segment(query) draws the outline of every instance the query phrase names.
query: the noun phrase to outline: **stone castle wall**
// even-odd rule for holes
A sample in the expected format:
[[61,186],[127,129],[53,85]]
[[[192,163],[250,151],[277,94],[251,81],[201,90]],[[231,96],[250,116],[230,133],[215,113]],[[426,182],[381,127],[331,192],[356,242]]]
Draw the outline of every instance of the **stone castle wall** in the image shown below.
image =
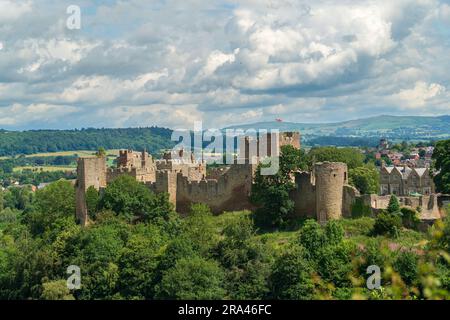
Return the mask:
[[[432,220],[439,219],[442,215],[438,203],[438,196],[435,194],[431,194],[433,195],[415,197],[409,196],[402,196],[398,197],[399,202],[401,206],[410,207],[411,209],[415,209],[420,208],[420,218],[423,220]],[[390,199],[393,196],[389,195],[382,196],[371,194],[373,195],[363,195],[362,197],[364,205],[371,207],[375,213],[383,210],[387,209]]]
[[[157,193],[164,192],[169,194],[169,199],[179,213],[186,214],[193,203],[203,203],[209,206],[213,212],[217,214],[226,211],[251,210],[256,208],[249,201],[254,175],[258,164],[251,164],[247,161],[241,164],[237,163],[229,166],[211,170],[212,176],[207,178],[206,164],[186,155],[183,151],[179,152],[180,159],[176,158],[177,154],[167,153],[162,160],[155,161],[145,152],[134,152],[130,150],[125,150],[120,152],[117,162],[117,168],[107,169],[105,157],[91,157],[78,159],[76,194],[77,200],[76,206],[78,220],[84,225],[88,222],[85,193],[91,185],[99,191],[119,176],[128,175],[145,184],[148,188]],[[365,195],[361,196],[357,190],[348,184],[348,174],[347,165],[343,163],[324,162],[315,164],[312,172],[297,172],[293,178],[295,182],[295,188],[290,195],[295,205],[294,214],[299,217],[317,218],[318,222],[322,222],[343,217],[351,217],[353,205],[357,199],[362,199],[364,204],[370,207],[375,213],[388,207],[390,196]],[[435,195],[418,197],[400,197],[400,204],[414,208],[422,207],[422,219],[431,219],[440,217],[437,199]],[[279,136],[278,147],[287,144],[300,148],[300,133],[284,133]],[[249,158],[248,143],[244,144],[244,157]]]
[[87,224],[87,214],[86,199],[85,195],[88,188],[92,186],[97,190],[106,187],[107,183],[106,172],[106,162],[104,157],[90,157],[88,158],[79,158],[77,161],[77,172],[76,195],[76,211],[77,221],[78,219],[82,226]]
[[176,205],[179,212],[184,213],[188,212],[189,208],[192,203],[203,203],[208,205],[211,209],[213,213],[220,213],[224,211],[229,211],[251,209],[255,207],[249,201],[253,177],[256,166],[248,164],[234,165],[217,179],[203,179],[199,181],[192,181],[185,177],[179,174],[177,182],[177,198]]
[[291,194],[291,198],[294,200],[295,207],[294,212],[296,216],[302,217],[315,218],[316,216],[316,191],[313,179],[313,177],[310,172],[298,172],[295,176],[295,181],[296,187]]

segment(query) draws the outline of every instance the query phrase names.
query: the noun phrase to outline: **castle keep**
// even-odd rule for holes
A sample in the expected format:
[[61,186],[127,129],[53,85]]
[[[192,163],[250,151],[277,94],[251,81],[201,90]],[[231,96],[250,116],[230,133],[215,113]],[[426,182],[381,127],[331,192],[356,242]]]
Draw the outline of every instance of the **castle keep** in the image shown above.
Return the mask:
[[[213,212],[217,214],[227,211],[255,209],[249,200],[255,171],[262,156],[278,156],[281,146],[288,144],[300,149],[300,133],[280,133],[277,138],[268,134],[267,143],[262,150],[257,137],[242,137],[238,142],[239,148],[234,163],[228,166],[207,171],[204,159],[195,159],[193,154],[182,150],[168,152],[163,155],[162,159],[156,160],[145,151],[137,152],[130,150],[121,150],[116,160],[116,168],[107,168],[105,157],[84,157],[78,159],[76,193],[76,215],[81,224],[85,226],[88,221],[85,193],[90,186],[100,191],[119,176],[128,175],[143,183],[151,190],[157,193],[164,192],[169,194],[169,199],[180,214],[187,213],[192,203],[203,203],[209,206]],[[295,216],[315,218],[320,222],[351,216],[353,205],[358,200],[375,211],[386,208],[391,196],[360,195],[358,190],[348,184],[348,171],[346,163],[323,162],[314,164],[311,172],[298,172],[292,178],[295,183],[295,188],[290,195],[295,204]],[[414,208],[420,206],[426,218],[440,217],[436,197],[427,195],[416,199],[400,198],[401,202]]]

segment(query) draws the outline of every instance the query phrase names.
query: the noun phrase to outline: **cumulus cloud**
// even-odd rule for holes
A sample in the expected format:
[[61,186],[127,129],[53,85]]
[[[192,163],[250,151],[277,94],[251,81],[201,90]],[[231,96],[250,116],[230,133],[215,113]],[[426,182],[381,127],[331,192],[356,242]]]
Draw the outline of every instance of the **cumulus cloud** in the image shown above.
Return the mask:
[[393,101],[399,100],[402,107],[409,108],[422,108],[426,107],[427,102],[445,93],[446,89],[445,87],[439,84],[435,83],[428,84],[421,81],[416,83],[414,87],[410,89],[405,89],[400,91],[392,96]]
[[449,60],[448,25],[450,21],[450,5],[444,0],[355,1],[236,0],[147,2],[138,0],[97,2],[85,0],[79,1],[82,11],[82,30],[69,30],[65,27],[66,9],[71,1],[29,0],[0,0],[0,126],[13,129],[43,127],[130,126],[153,125],[181,127],[202,119],[205,127],[219,127],[238,123],[273,120],[280,117],[292,121],[309,122],[342,120],[389,112],[397,114],[414,112],[432,114],[448,113]]

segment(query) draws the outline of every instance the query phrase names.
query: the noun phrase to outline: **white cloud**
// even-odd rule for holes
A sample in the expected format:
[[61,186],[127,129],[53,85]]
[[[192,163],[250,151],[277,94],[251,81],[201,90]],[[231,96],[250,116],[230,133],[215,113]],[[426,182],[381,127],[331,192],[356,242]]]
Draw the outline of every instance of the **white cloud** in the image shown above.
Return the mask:
[[6,107],[0,107],[0,125],[7,126],[19,126],[38,121],[45,123],[53,123],[59,121],[60,117],[67,116],[78,111],[77,107],[62,105],[52,105],[40,103],[38,104],[29,104],[31,105],[16,104]]
[[414,88],[401,90],[396,94],[392,96],[393,101],[400,100],[401,106],[408,108],[422,108],[426,107],[427,102],[445,93],[446,89],[445,87],[439,84],[435,83],[428,84],[424,82],[420,81],[415,84]]
[[40,117],[29,118],[29,122],[38,121],[43,128],[54,120],[51,113],[60,115],[60,126],[180,125],[203,119],[206,127],[273,119],[279,117],[293,121],[333,121],[392,111],[396,113],[421,112],[433,114],[448,113],[448,94],[444,89],[449,86],[450,48],[445,23],[450,22],[450,8],[448,1],[430,0],[348,0],[342,1],[324,0],[299,2],[295,0],[265,0],[223,1],[175,0],[162,3],[139,1],[110,1],[104,4],[83,0],[83,28],[75,32],[65,29],[65,3],[46,0],[24,1],[0,0],[0,107],[0,125],[9,128],[26,127],[27,120],[9,114],[15,104],[20,115],[31,110]]
[[32,5],[31,1],[13,0],[14,1],[8,0],[0,0],[0,22],[6,23],[17,19],[24,15],[24,14],[29,13],[32,9]]

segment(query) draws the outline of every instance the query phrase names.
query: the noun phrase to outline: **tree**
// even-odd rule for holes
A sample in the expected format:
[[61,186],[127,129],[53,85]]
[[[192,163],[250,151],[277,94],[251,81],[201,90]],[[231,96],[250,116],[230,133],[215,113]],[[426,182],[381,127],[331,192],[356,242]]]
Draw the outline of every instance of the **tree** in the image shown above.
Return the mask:
[[353,270],[352,261],[352,255],[355,251],[354,245],[350,242],[341,242],[337,244],[330,244],[320,249],[317,255],[317,266],[319,275],[321,276],[323,280],[333,283],[337,287],[351,287],[350,274]]
[[346,163],[349,169],[353,169],[364,165],[364,155],[355,148],[347,148],[325,147],[318,147],[310,150],[308,154],[308,163],[311,165],[316,162],[322,162],[326,161],[333,162],[341,162]]
[[255,213],[254,218],[257,225],[270,228],[275,227],[284,227],[289,223],[294,207],[294,203],[290,197],[290,193],[294,188],[294,184],[292,180],[293,173],[300,169],[306,169],[306,161],[304,152],[289,145],[282,147],[279,162],[279,171],[274,175],[261,175],[262,164],[257,168],[254,183],[252,187],[252,193],[251,198],[252,202],[259,206]]
[[365,165],[365,166],[352,169],[349,170],[349,183],[355,187],[359,190],[361,194],[377,194],[379,189],[379,173],[377,169],[376,169],[374,165]]
[[387,211],[392,214],[394,213],[398,213],[400,210],[400,205],[398,199],[395,195],[392,195],[388,204]]
[[224,273],[217,262],[194,256],[191,258],[183,258],[177,261],[175,266],[165,272],[160,284],[157,287],[157,297],[165,299],[198,300],[214,300],[223,299],[225,295],[225,291],[222,285],[224,278]]
[[[97,222],[93,227],[82,229],[82,231],[74,236],[65,246],[64,251],[66,254],[64,261],[64,265],[76,265],[80,267],[82,271],[82,283],[81,290],[74,292],[78,299],[110,299],[116,294],[120,278],[119,261],[123,256],[122,265],[125,269],[124,274],[126,277],[125,281],[133,277],[126,272],[127,262],[133,259],[124,253],[124,248],[128,239],[130,238],[130,226],[117,218],[105,219],[102,223]],[[142,248],[138,240],[134,240],[130,246]],[[142,258],[146,256],[146,253],[137,252],[136,255],[142,254]]]
[[450,194],[450,140],[445,140],[443,141],[438,141],[434,150],[432,158],[433,158],[433,170],[435,174],[434,178],[434,182],[436,186],[436,189],[438,192]]
[[47,231],[56,235],[59,229],[57,226],[64,228],[64,226],[75,222],[75,190],[73,186],[69,181],[64,180],[60,180],[49,185],[43,189],[36,191],[34,202],[33,201],[34,209],[25,216],[25,221],[27,221],[30,226],[32,232],[36,235],[41,234]]
[[105,157],[106,155],[106,151],[103,147],[99,147],[96,153],[96,156],[99,157]]
[[100,198],[99,193],[93,186],[91,186],[87,189],[86,194],[86,203],[88,214],[90,218],[95,220]]
[[212,214],[209,207],[204,204],[192,204],[188,217],[185,220],[182,226],[182,232],[183,236],[187,237],[192,244],[194,249],[205,257],[210,255],[212,248],[216,246],[218,239],[216,232],[216,227],[212,219]]
[[265,298],[269,290],[268,285],[268,278],[270,274],[271,266],[268,251],[265,245],[260,242],[253,239],[255,233],[252,220],[245,216],[228,222],[223,230],[222,235],[223,239],[218,243],[215,255],[226,270],[226,287],[231,299],[261,299]]
[[376,217],[374,226],[372,232],[375,235],[387,235],[393,237],[397,237],[402,226],[402,220],[400,215],[396,214],[392,214],[388,212],[381,212]]
[[313,268],[307,257],[305,250],[302,246],[295,245],[290,248],[275,261],[272,273],[270,279],[272,289],[271,291],[274,299],[308,300],[313,299],[314,289],[314,284],[312,278]]
[[319,250],[325,246],[327,241],[325,233],[323,229],[317,221],[310,219],[306,221],[300,232],[299,244],[303,246],[306,250],[310,257],[315,257]]
[[417,281],[418,271],[418,262],[419,260],[418,255],[410,251],[405,251],[399,253],[396,259],[393,264],[394,269],[399,273],[402,279],[406,284],[410,285]]
[[130,220],[137,219],[144,221],[169,220],[173,215],[173,206],[169,201],[168,196],[163,194],[156,195],[143,184],[137,181],[131,176],[124,175],[117,178],[107,186],[99,204],[100,209],[112,210],[117,214]]
[[122,250],[120,256],[118,263],[119,271],[118,289],[123,297],[127,299],[141,298],[142,299],[152,299],[154,295],[154,284],[157,268],[161,254],[161,247],[163,244],[159,230],[156,226],[139,224]]
[[43,283],[42,287],[43,287],[42,293],[40,298],[44,300],[73,300],[75,299],[67,287],[66,280],[54,280],[47,282]]

